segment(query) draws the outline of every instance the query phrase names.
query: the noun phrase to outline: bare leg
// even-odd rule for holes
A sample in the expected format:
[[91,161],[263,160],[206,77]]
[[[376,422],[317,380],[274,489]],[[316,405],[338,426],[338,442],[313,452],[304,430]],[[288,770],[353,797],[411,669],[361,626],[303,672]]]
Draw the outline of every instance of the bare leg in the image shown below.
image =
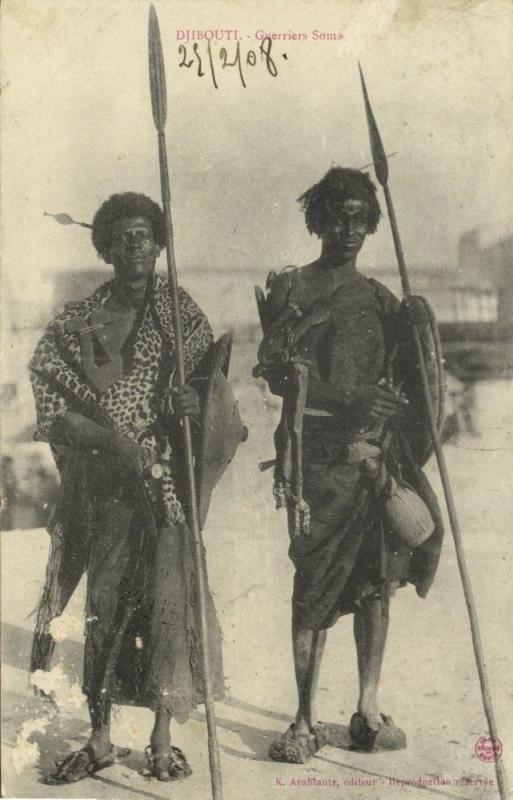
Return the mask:
[[89,710],[92,732],[87,744],[92,749],[97,759],[107,754],[111,751],[110,728],[110,720],[111,704],[110,700],[102,700],[96,701],[90,698],[89,703]]
[[167,755],[169,751],[171,742],[170,731],[171,715],[163,706],[156,710],[154,727],[151,734],[150,741],[152,754],[161,755]]
[[170,727],[171,719],[171,714],[165,707],[159,707],[155,714],[155,721],[150,740],[151,755],[149,759],[152,775],[161,781],[168,781],[172,778],[186,778],[192,772],[183,753],[177,747],[171,747]]
[[358,703],[358,711],[370,728],[376,730],[380,727],[382,720],[378,710],[377,695],[378,686],[388,630],[389,614],[389,601],[372,598],[362,599],[360,608],[354,614],[354,631],[357,653],[360,691]]
[[327,634],[326,630],[316,631],[297,627],[293,624],[292,633],[295,670],[298,693],[298,710],[296,716],[297,733],[302,734],[311,732],[317,720],[314,704],[320,665],[324,649]]

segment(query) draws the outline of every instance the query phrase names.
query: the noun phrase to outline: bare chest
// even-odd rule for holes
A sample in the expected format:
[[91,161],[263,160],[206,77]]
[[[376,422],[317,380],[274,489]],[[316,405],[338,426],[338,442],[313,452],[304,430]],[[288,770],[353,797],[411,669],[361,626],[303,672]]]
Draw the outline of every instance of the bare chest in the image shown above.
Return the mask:
[[342,298],[332,304],[329,319],[323,324],[310,330],[304,339],[302,348],[304,357],[309,361],[314,371],[324,380],[343,380],[347,378],[350,382],[373,382],[379,380],[383,372],[385,357],[385,340],[379,306],[372,294],[362,293]]

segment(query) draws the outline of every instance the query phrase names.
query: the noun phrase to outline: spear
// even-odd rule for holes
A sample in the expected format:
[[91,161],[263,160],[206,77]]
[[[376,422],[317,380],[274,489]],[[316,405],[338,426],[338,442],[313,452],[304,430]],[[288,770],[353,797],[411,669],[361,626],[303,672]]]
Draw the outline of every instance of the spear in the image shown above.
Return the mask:
[[[148,41],[149,51],[149,72],[153,120],[157,130],[162,199],[165,224],[167,264],[170,290],[172,315],[175,338],[176,372],[179,386],[185,385],[185,374],[182,332],[171,214],[171,200],[165,136],[167,109],[166,84],[163,54],[158,20],[155,8],[151,5],[149,13]],[[189,506],[188,520],[192,538],[196,569],[196,580],[199,605],[204,697],[208,734],[208,746],[213,800],[222,800],[222,787],[220,762],[210,668],[209,647],[206,607],[206,571],[203,554],[203,546],[199,519],[190,422],[188,417],[183,417],[182,427]]]
[[[466,562],[460,529],[451,486],[434,412],[424,356],[419,330],[414,319],[410,319],[421,377],[422,385],[438,467],[445,497],[465,599],[468,611],[473,647],[481,689],[483,704],[495,757],[495,768],[501,800],[505,800],[508,794],[506,773],[497,748],[498,736],[476,609],[470,578]],[[388,183],[388,164],[376,121],[371,107],[362,70],[359,63],[359,69],[369,132],[370,143],[376,177],[383,189],[398,263],[404,297],[407,307],[411,296],[409,280],[392,199]]]

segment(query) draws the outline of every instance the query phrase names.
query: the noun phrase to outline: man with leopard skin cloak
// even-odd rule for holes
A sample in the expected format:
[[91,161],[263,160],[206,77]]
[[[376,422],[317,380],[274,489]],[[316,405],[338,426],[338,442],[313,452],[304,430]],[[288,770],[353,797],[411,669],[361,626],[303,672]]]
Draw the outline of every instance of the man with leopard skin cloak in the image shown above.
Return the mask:
[[[170,290],[167,281],[155,273],[156,260],[165,243],[164,217],[159,206],[144,195],[129,192],[112,196],[100,207],[93,220],[92,241],[100,257],[114,268],[114,277],[85,299],[69,305],[51,321],[30,362],[30,372],[37,410],[37,439],[50,442],[61,476],[61,497],[50,527],[51,545],[44,591],[39,607],[30,670],[49,669],[54,644],[50,631],[51,620],[61,615],[82,574],[87,572],[84,684],[93,732],[85,747],[65,757],[49,780],[58,783],[76,782],[111,764],[121,753],[110,743],[109,726],[112,701],[149,707],[155,712],[155,722],[147,752],[150,772],[161,781],[188,775],[191,771],[181,750],[170,745],[170,719],[182,721],[203,697],[198,601],[195,588],[195,564],[186,521],[186,496],[181,453],[180,418],[188,414],[194,424],[199,412],[199,397],[193,386],[213,340],[208,320],[186,291],[179,289],[187,385],[172,390],[175,356]],[[214,696],[224,695],[220,630],[211,596],[206,592]]]

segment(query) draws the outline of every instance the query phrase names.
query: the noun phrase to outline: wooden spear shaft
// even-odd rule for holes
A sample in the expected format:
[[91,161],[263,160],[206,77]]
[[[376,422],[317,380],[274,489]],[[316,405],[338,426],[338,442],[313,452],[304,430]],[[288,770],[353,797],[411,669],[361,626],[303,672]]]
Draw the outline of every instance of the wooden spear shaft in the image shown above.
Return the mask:
[[[429,382],[419,329],[414,320],[410,320],[421,377],[424,397],[439,471],[447,507],[455,548],[458,565],[468,612],[474,653],[480,684],[484,709],[495,754],[495,768],[500,798],[504,800],[508,797],[508,786],[506,772],[499,753],[495,749],[498,738],[497,730],[475,602],[465,556],[462,538],[451,486],[433,407]],[[376,175],[383,189],[398,263],[404,298],[407,305],[411,295],[410,284],[394,208],[388,182],[388,165],[378,128],[370,103],[361,67],[359,67],[368,125],[370,140]]]
[[[179,386],[183,386],[185,382],[185,373],[182,331],[171,212],[171,197],[165,135],[167,108],[166,86],[162,48],[157,14],[152,4],[150,8],[148,33],[150,86],[153,116],[158,135],[158,145],[162,199],[165,223],[167,261],[175,342],[176,369]],[[199,520],[190,419],[184,416],[182,423],[183,441],[189,505],[188,520],[192,537],[196,571],[196,584],[199,604],[203,683],[208,736],[208,746],[213,800],[222,800],[222,780],[210,667],[209,641],[206,608],[206,566],[204,560],[204,551]]]

